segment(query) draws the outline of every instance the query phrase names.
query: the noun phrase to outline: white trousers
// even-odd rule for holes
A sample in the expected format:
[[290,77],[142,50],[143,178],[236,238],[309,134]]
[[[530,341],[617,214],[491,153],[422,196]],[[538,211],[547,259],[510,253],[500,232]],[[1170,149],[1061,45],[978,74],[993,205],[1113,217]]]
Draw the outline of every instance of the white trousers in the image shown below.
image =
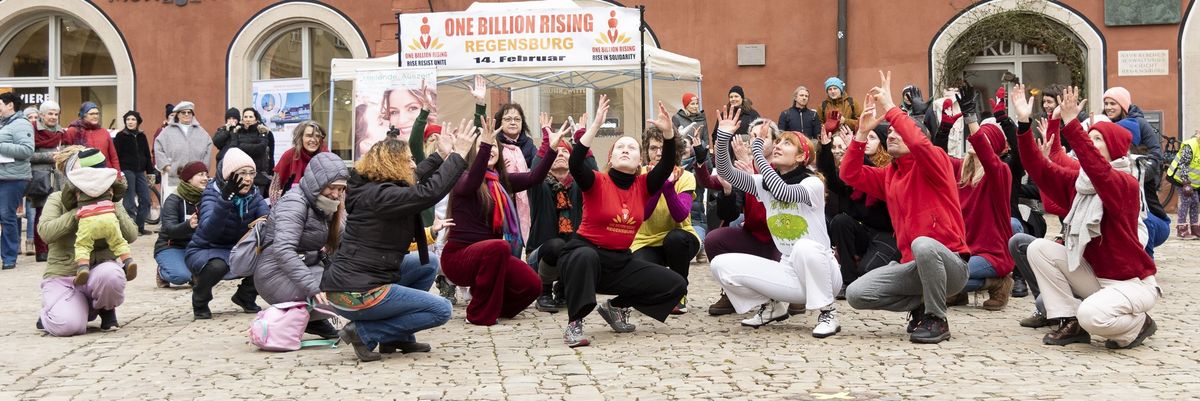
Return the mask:
[[1038,238],[1028,246],[1028,260],[1035,273],[1045,305],[1048,318],[1076,317],[1081,327],[1091,334],[1115,341],[1123,347],[1136,338],[1145,322],[1147,312],[1153,308],[1161,295],[1154,276],[1143,279],[1113,280],[1097,278],[1085,259],[1075,271],[1069,271],[1067,260],[1067,248],[1053,241]]
[[835,295],[842,285],[841,269],[830,248],[808,239],[801,239],[796,242],[790,255],[784,255],[780,262],[752,255],[739,253],[728,253],[717,256],[710,261],[710,267],[714,278],[724,290],[738,314],[743,313],[771,300],[805,304],[807,309],[819,309],[834,303]]

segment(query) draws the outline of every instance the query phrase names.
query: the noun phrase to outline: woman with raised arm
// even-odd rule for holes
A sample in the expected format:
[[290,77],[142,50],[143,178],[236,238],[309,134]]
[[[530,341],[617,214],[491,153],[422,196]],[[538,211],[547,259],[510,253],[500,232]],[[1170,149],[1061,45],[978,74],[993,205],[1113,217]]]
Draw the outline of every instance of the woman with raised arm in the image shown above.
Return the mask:
[[734,169],[728,153],[729,143],[736,128],[738,115],[722,113],[718,124],[716,154],[718,174],[733,186],[760,199],[766,208],[767,221],[773,241],[783,256],[778,260],[771,260],[748,254],[728,253],[715,257],[711,263],[712,275],[725,291],[737,312],[743,313],[756,306],[763,305],[755,316],[742,321],[742,325],[756,327],[787,319],[790,315],[784,302],[803,304],[809,309],[820,309],[820,313],[812,333],[817,338],[829,337],[840,331],[836,316],[835,297],[842,284],[841,273],[832,251],[825,223],[824,206],[825,185],[821,178],[808,168],[816,160],[813,146],[804,134],[790,131],[781,133],[770,148],[771,162],[767,161],[763,147],[777,129],[772,122],[760,119],[755,121],[748,130],[756,136],[751,145],[755,166],[761,174],[750,174]]
[[[1141,203],[1140,186],[1132,174],[1133,166],[1128,154],[1132,141],[1131,132],[1115,124],[1104,122],[1094,123],[1086,134],[1078,121],[1072,119],[1061,131],[1078,157],[1081,169],[1071,185],[1077,190],[1063,227],[1065,245],[1043,239],[1034,240],[1028,247],[1028,256],[1043,296],[1048,318],[1060,320],[1059,328],[1042,339],[1047,345],[1065,345],[1073,343],[1089,343],[1091,333],[1107,338],[1105,346],[1111,349],[1136,347],[1156,332],[1157,326],[1147,313],[1162,295],[1155,279],[1156,267],[1139,236],[1140,208],[1131,206]],[[1075,116],[1081,108],[1077,88],[1065,88],[1060,102],[1062,115]],[[1022,94],[1013,100],[1022,135],[1028,135],[1031,108]],[[1070,177],[1069,171],[1059,170],[1050,174],[1054,184],[1066,184]]]
[[[511,173],[505,171],[504,156],[496,147],[496,135],[481,135],[482,141],[467,157],[471,164],[470,169],[459,178],[452,192],[449,205],[450,215],[455,224],[450,227],[448,239],[441,257],[443,271],[447,278],[456,284],[470,287],[472,299],[467,306],[467,321],[473,324],[487,326],[496,324],[498,318],[512,319],[533,302],[540,294],[541,284],[538,274],[520,259],[524,242],[512,197],[514,193],[525,191],[544,180],[558,152],[546,143],[542,145],[546,155],[531,172]],[[568,124],[564,123],[561,130],[550,135],[550,143],[555,143],[566,131]]]
[[[585,133],[574,146],[569,162],[571,175],[584,194],[583,218],[576,236],[564,245],[559,261],[568,304],[568,325],[564,334],[564,342],[570,347],[587,346],[590,342],[583,333],[583,319],[595,308],[616,332],[632,332],[636,327],[628,322],[631,307],[659,321],[665,321],[686,291],[686,280],[671,270],[633,257],[630,248],[636,233],[644,219],[644,205],[666,182],[676,161],[674,131],[664,105],[659,103],[658,119],[650,121],[664,131],[663,160],[646,174],[639,174],[640,149],[636,140],[630,137],[623,137],[617,140],[610,155],[609,170],[603,173],[586,168],[584,161],[601,125],[607,116],[609,105],[607,96],[602,95],[597,106],[597,114]],[[618,295],[597,307],[596,293]]]

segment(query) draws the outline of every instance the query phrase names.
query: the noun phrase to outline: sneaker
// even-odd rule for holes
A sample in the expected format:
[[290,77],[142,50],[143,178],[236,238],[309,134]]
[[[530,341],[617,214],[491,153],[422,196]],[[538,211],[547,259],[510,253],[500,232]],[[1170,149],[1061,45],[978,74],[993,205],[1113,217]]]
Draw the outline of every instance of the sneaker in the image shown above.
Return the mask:
[[339,342],[344,342],[351,344],[358,359],[364,362],[377,361],[382,358],[381,354],[367,347],[360,339],[356,331],[356,327],[352,321],[343,327],[339,333]]
[[127,258],[124,262],[124,269],[126,276],[127,281],[133,281],[137,276],[137,270],[138,266],[136,262],[134,262],[132,258]]
[[1014,281],[1013,287],[1011,293],[1011,297],[1016,298],[1023,298],[1029,295],[1029,289],[1028,285],[1024,279],[1020,279]]
[[584,335],[583,328],[583,319],[573,321],[569,322],[564,332],[564,341],[567,346],[571,348],[586,346],[590,345],[589,339]]
[[403,354],[414,353],[423,353],[431,351],[431,347],[429,344],[412,341],[413,342],[404,342],[382,343],[379,346],[379,354],[390,354],[398,351]]
[[90,274],[90,270],[89,266],[85,264],[77,266],[77,270],[74,281],[74,286],[81,286],[86,284],[88,280]]
[[1060,319],[1059,326],[1054,332],[1046,334],[1043,339],[1043,343],[1047,345],[1056,345],[1063,346],[1075,343],[1090,343],[1090,334],[1079,325],[1078,320],[1074,317]]
[[709,306],[708,313],[712,316],[720,316],[734,313],[734,309],[731,302],[726,294],[722,292],[719,300],[715,303]]
[[943,318],[930,314],[926,314],[919,325],[910,336],[910,341],[914,343],[931,344],[936,344],[951,338],[947,320]]
[[671,313],[673,315],[678,315],[687,314],[688,310],[686,303],[687,299],[685,295],[674,308]]
[[1143,327],[1136,338],[1131,342],[1124,346],[1119,345],[1115,340],[1107,340],[1105,343],[1106,348],[1111,349],[1131,349],[1141,345],[1144,341],[1146,339],[1154,334],[1158,327],[1151,317],[1147,314]]
[[28,240],[28,238],[25,242],[24,249],[24,254],[27,256],[31,256],[35,254],[35,252],[36,248],[33,240]]
[[445,276],[440,275],[435,278],[435,283],[440,295],[441,296],[449,301],[453,305],[457,305],[456,287],[445,278]]
[[825,338],[831,336],[840,332],[840,326],[837,320],[835,308],[828,310],[821,310],[821,311],[817,319],[817,325],[813,328],[812,335],[816,338]]
[[610,301],[606,301],[596,309],[600,315],[613,329],[616,333],[628,333],[636,330],[636,326],[628,322],[630,314],[630,308],[623,308],[613,307]]
[[1019,321],[1020,326],[1030,328],[1039,328],[1054,325],[1055,321],[1047,318],[1044,314],[1035,309],[1032,315]]
[[456,286],[456,291],[462,294],[462,303],[467,304],[471,303],[472,297],[470,291],[470,287],[464,286]]
[[922,322],[924,315],[924,308],[923,304],[912,311],[910,311],[909,318],[909,322],[906,329],[906,333],[913,333],[916,329]]
[[4,270],[11,270],[15,269],[16,265],[14,264],[6,264],[1,268]]
[[758,313],[751,317],[741,321],[741,325],[749,327],[757,328],[773,322],[786,320],[789,316],[787,309],[783,302],[772,301],[761,306]]
[[548,294],[542,294],[536,301],[536,309],[539,311],[551,313],[557,313],[559,310],[558,304],[555,301],[552,295]]
[[115,330],[119,328],[119,324],[115,313],[115,309],[101,309],[97,311],[99,316],[101,320],[101,327],[100,325],[102,331],[111,331]]

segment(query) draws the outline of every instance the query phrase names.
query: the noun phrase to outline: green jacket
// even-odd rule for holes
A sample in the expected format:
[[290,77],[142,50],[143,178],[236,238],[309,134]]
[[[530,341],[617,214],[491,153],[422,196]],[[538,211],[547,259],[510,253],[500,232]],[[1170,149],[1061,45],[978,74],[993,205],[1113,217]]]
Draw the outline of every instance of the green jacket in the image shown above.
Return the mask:
[[[74,252],[78,220],[75,215],[78,209],[66,209],[61,199],[62,192],[56,192],[49,195],[42,211],[42,217],[37,227],[40,235],[49,247],[47,266],[43,278],[49,278],[67,276],[74,276],[76,271]],[[119,222],[122,235],[131,245],[138,237],[138,228],[122,206],[114,208]],[[114,261],[116,257],[105,242],[98,240],[90,257],[93,265],[106,261]]]

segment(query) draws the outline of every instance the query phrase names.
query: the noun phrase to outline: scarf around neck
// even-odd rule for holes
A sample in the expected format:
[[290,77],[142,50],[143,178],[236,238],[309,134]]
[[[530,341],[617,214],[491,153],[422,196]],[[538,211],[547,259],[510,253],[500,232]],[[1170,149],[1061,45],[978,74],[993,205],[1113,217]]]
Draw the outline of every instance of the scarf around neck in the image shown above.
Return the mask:
[[202,191],[198,188],[186,181],[181,181],[177,188],[177,192],[179,195],[186,203],[195,205],[199,203],[201,197]]
[[[1064,243],[1067,249],[1067,258],[1069,271],[1075,271],[1083,259],[1083,252],[1092,238],[1100,236],[1101,232],[1101,221],[1104,216],[1104,208],[1092,182],[1084,170],[1080,169],[1075,185],[1077,193],[1073,201],[1068,214],[1064,219],[1063,225]],[[1122,157],[1110,162],[1112,168],[1121,172],[1132,174],[1130,161],[1128,157]]]
[[280,187],[285,191],[291,188],[289,187],[299,182],[302,175],[313,156],[317,153],[325,151],[324,145],[316,152],[310,153],[302,148],[294,148],[290,149],[282,155],[275,168],[275,172],[282,181]]
[[499,181],[498,173],[489,169],[485,174],[485,183],[493,202],[492,207],[492,228],[494,233],[503,234],[503,238],[509,243],[513,255],[518,257],[523,241],[515,205]]
[[563,181],[560,181],[552,175],[547,175],[546,182],[550,189],[555,203],[556,216],[557,220],[557,232],[562,235],[569,234],[574,230],[571,222],[570,215],[573,206],[572,204],[569,190],[572,183],[572,177],[568,174]]

